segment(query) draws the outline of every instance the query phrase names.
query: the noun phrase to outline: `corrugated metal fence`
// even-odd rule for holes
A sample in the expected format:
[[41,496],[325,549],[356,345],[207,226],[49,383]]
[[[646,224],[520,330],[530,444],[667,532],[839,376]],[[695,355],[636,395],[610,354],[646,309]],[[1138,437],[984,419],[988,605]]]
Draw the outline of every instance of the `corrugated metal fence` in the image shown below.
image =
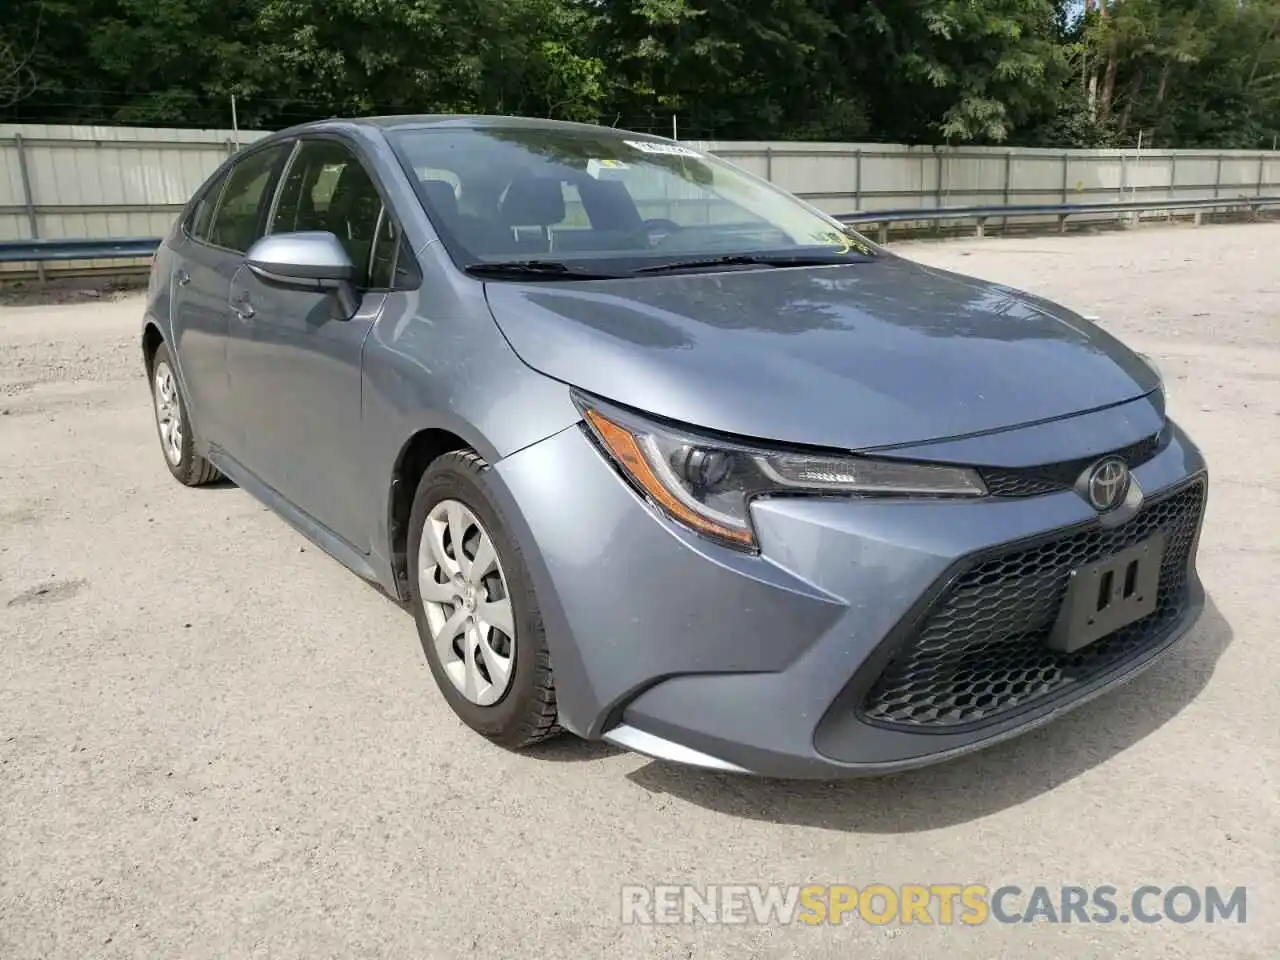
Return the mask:
[[705,142],[703,148],[775,182],[830,213],[870,210],[959,206],[1101,202],[1126,200],[1193,199],[1259,195],[1280,186],[1280,153],[1249,151],[1151,150],[1081,150],[914,147],[878,144],[789,144],[754,142]]
[[[1251,151],[1081,150],[910,147],[899,145],[704,141],[690,144],[716,154],[782,186],[830,213],[988,204],[1021,204],[1255,196],[1280,191],[1280,153]],[[231,151],[266,134],[260,132],[18,124],[0,126],[0,239],[159,236],[166,232],[184,201]],[[75,262],[46,267],[49,271],[83,269],[94,264]],[[9,264],[0,267],[31,272],[31,265]]]
[[[229,154],[266,133],[239,131],[20,124],[0,126],[0,240],[34,238],[156,237],[164,235],[191,194]],[[74,272],[97,266],[93,261],[73,261],[43,268],[51,272]],[[0,271],[30,273],[33,265],[0,263]],[[117,269],[131,261],[114,261],[101,264]]]

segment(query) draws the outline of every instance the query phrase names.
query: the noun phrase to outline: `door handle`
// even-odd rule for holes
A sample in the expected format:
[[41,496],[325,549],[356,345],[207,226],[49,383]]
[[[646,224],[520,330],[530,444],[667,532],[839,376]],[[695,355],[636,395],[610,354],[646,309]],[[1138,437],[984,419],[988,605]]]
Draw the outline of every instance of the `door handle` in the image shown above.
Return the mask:
[[253,318],[256,312],[247,295],[245,295],[231,302],[232,308],[241,320],[249,320]]
[[190,282],[191,278],[190,274],[185,269],[179,268],[176,272],[176,279],[178,284],[185,286]]

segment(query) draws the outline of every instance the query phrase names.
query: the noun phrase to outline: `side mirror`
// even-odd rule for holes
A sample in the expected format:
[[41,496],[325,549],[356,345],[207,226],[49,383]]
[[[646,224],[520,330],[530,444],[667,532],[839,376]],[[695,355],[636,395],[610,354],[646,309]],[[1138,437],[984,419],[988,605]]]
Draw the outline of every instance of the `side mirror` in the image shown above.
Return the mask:
[[246,264],[253,273],[266,282],[291,288],[336,293],[343,318],[351,317],[358,307],[358,298],[354,285],[357,271],[345,249],[333,233],[321,231],[272,234],[261,238],[252,245],[246,255]]

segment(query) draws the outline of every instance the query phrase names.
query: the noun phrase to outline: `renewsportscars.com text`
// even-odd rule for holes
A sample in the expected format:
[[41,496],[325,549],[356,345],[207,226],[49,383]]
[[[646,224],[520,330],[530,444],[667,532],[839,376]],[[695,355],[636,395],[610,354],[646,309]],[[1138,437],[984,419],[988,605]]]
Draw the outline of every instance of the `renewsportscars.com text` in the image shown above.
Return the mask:
[[980,884],[832,885],[809,884],[790,886],[738,885],[691,886],[683,885],[629,886],[622,888],[621,917],[624,924],[804,924],[811,925],[862,922],[875,925],[957,925],[1053,923],[1070,924],[1246,923],[1247,888],[1141,885],[1124,892],[1111,884],[1091,887],[1069,885],[989,886]]

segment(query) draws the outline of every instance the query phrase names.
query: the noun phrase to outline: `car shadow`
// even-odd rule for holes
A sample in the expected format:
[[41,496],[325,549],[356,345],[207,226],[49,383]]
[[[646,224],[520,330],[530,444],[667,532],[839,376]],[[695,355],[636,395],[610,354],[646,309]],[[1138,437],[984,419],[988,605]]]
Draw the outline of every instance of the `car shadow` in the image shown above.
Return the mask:
[[584,740],[573,735],[565,734],[543,742],[529,748],[526,752],[531,759],[553,762],[580,762],[595,761],[627,752],[602,740]]
[[973,754],[926,768],[878,778],[837,781],[781,781],[722,774],[653,761],[627,775],[630,780],[651,792],[664,793],[712,811],[737,817],[850,832],[897,834],[937,829],[975,820],[1031,800],[1114,758],[1160,728],[1194,700],[1206,686],[1219,659],[1233,640],[1233,631],[1210,598],[1198,624],[1165,659],[1128,684],[1033,732]]

